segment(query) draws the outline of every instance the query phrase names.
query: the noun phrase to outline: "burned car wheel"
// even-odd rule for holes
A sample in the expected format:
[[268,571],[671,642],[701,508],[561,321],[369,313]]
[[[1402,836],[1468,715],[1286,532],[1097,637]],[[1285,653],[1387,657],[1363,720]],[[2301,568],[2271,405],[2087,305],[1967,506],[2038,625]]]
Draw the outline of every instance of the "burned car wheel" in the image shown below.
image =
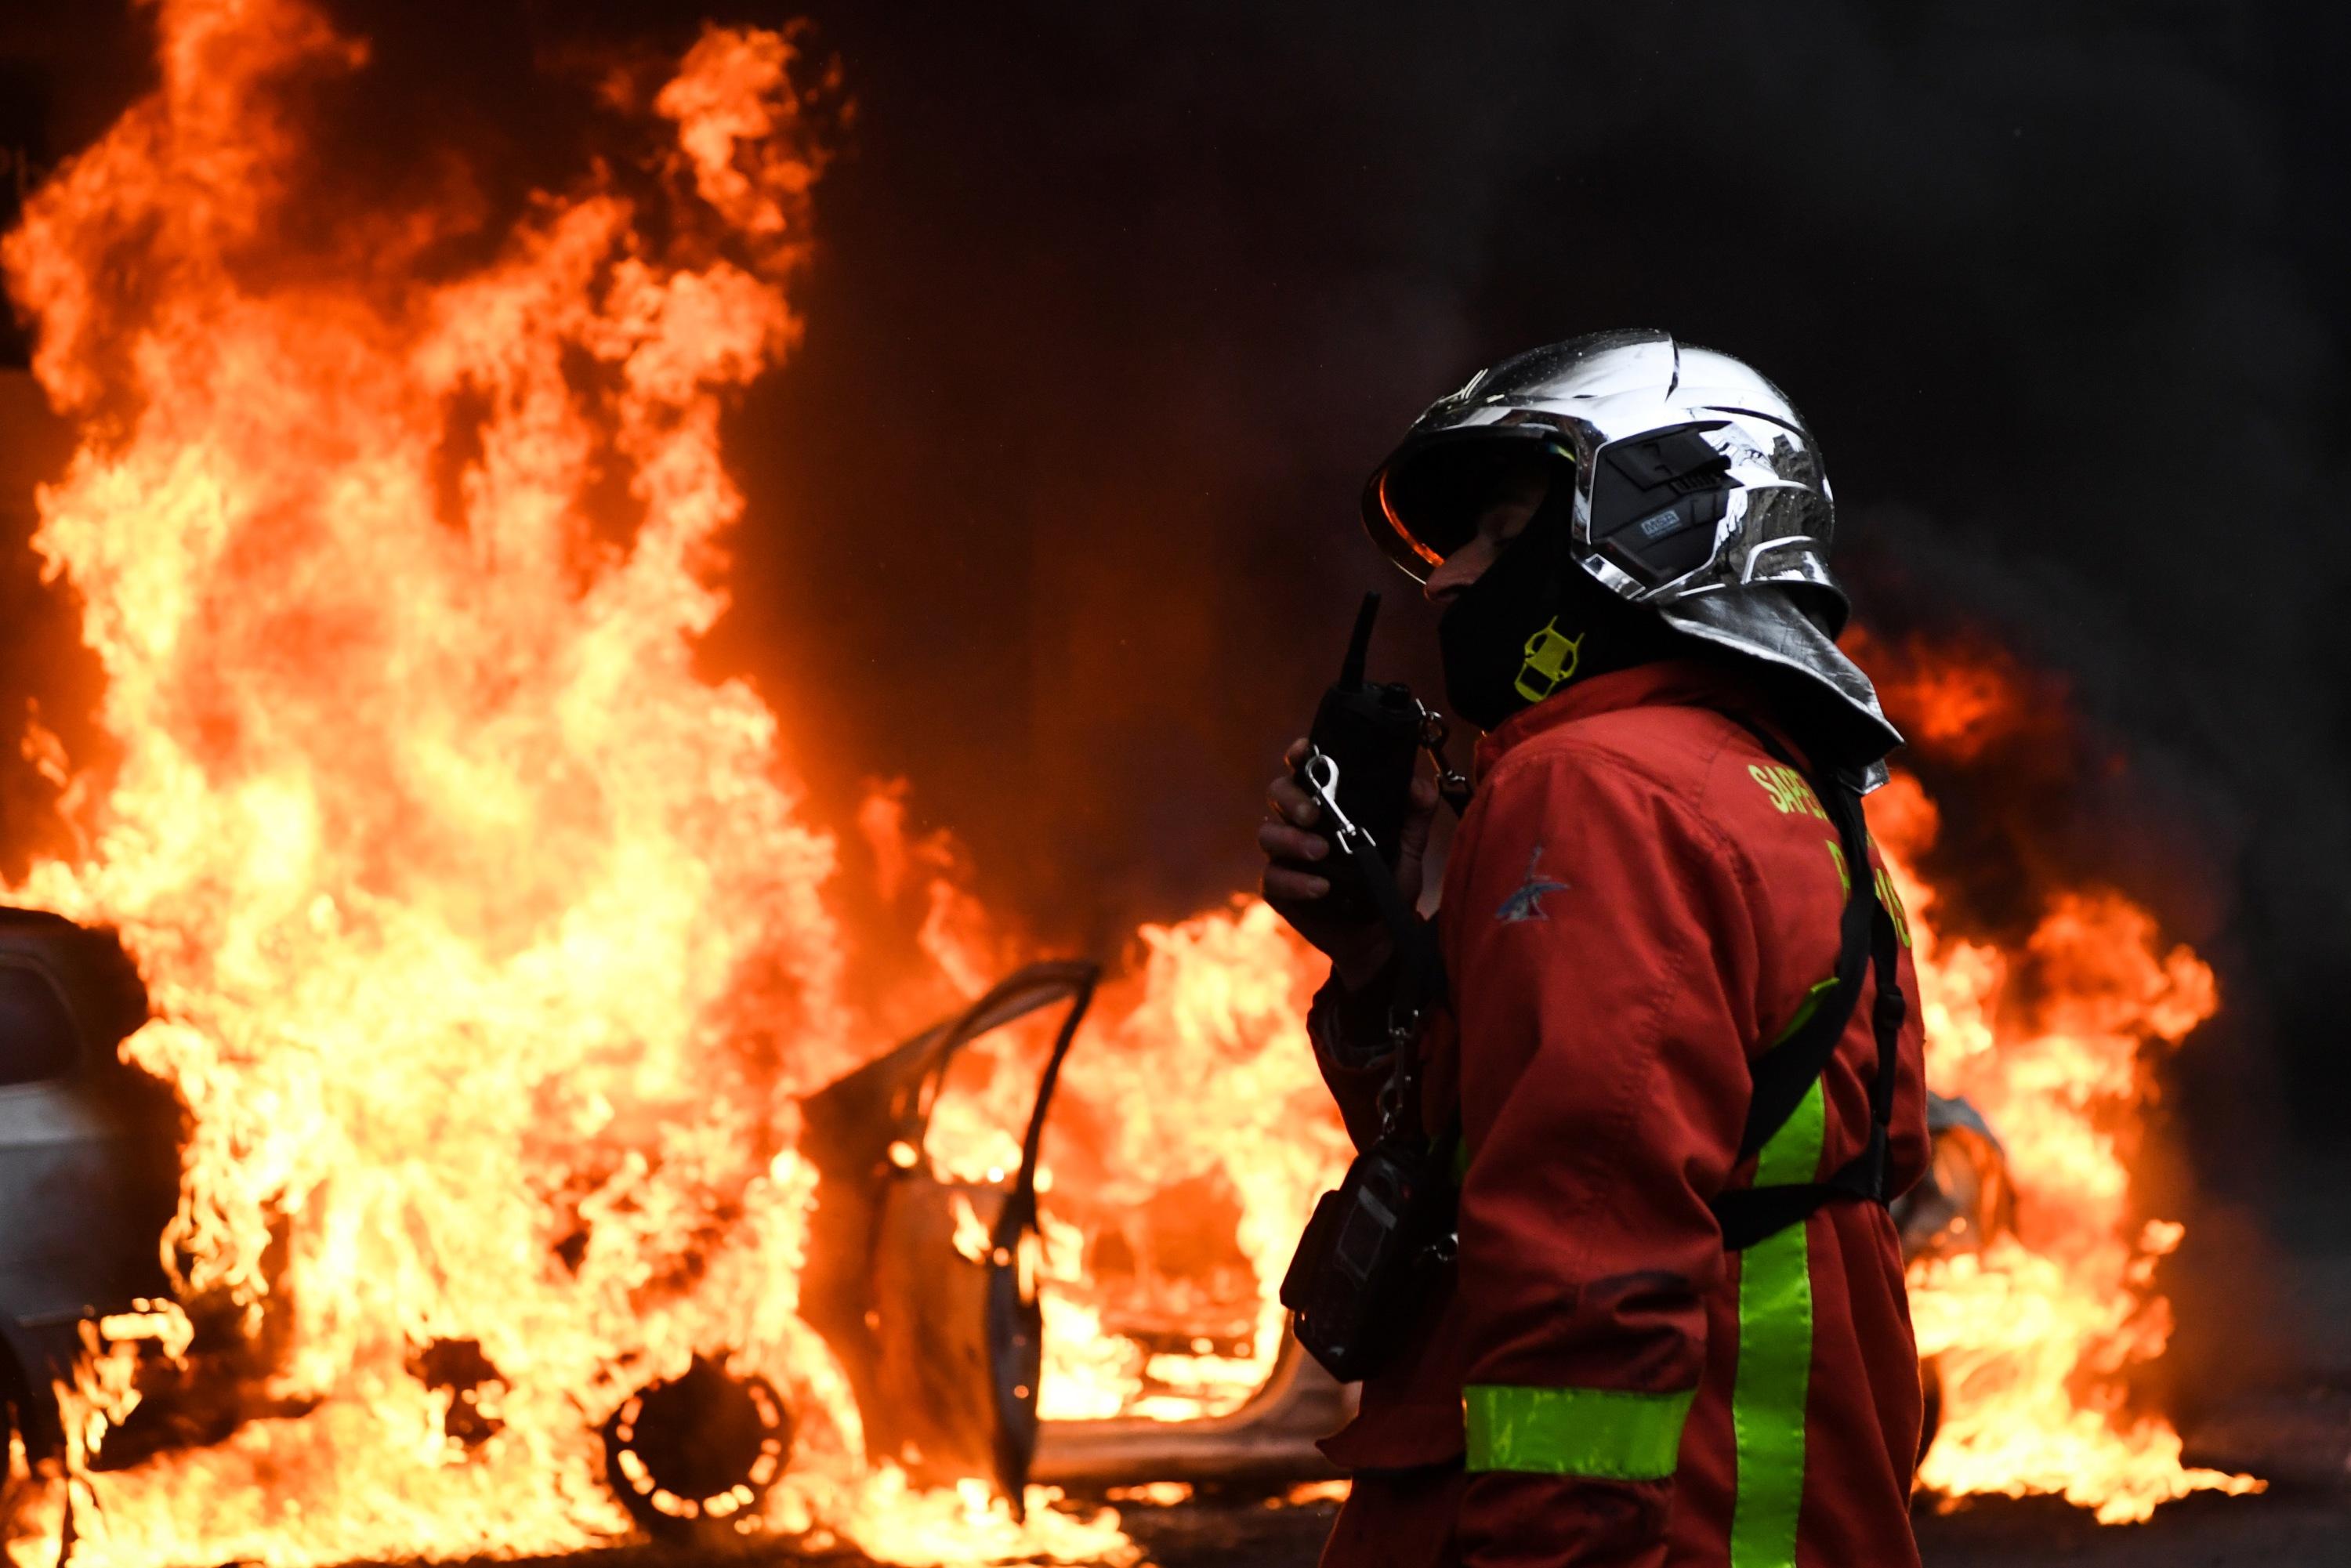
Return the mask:
[[602,1427],[608,1482],[641,1528],[655,1538],[684,1541],[733,1533],[740,1522],[755,1516],[758,1503],[781,1474],[789,1455],[794,1426],[783,1399],[765,1378],[738,1376],[698,1355],[681,1376],[647,1385],[617,1409]]

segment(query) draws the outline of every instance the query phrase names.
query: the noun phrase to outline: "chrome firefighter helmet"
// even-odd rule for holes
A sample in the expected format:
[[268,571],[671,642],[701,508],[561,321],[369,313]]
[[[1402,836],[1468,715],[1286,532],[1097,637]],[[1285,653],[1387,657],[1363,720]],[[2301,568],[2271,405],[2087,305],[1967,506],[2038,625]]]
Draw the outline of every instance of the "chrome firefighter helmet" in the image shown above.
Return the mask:
[[1663,331],[1625,330],[1590,335],[1523,352],[1483,371],[1426,410],[1366,484],[1363,509],[1366,526],[1386,555],[1421,581],[1477,530],[1480,476],[1499,460],[1533,451],[1572,466],[1574,485],[1566,554],[1584,572],[1627,601],[1650,605],[1679,632],[1798,672],[1836,699],[1843,750],[1856,764],[1872,765],[1900,742],[1865,675],[1835,645],[1849,603],[1826,559],[1834,531],[1834,500],[1811,434],[1784,395],[1759,372],[1728,355],[1680,343]]

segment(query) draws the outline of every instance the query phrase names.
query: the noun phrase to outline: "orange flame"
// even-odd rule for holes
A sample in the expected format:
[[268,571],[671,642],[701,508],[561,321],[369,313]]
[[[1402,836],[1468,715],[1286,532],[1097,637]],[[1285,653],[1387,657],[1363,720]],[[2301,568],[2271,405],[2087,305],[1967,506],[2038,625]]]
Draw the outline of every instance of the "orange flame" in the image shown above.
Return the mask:
[[2139,1110],[2152,1094],[2148,1048],[2175,1045],[2218,1008],[2212,972],[2183,946],[2164,949],[2147,913],[2113,891],[2063,893],[2052,900],[2020,953],[1939,936],[1936,893],[1908,868],[1936,838],[1938,814],[1913,777],[1902,773],[1871,802],[1871,821],[1908,912],[1928,1035],[1929,1083],[1940,1092],[1967,1097],[2000,1135],[2018,1198],[2016,1228],[1979,1250],[1920,1258],[1911,1269],[1911,1305],[1921,1354],[1934,1359],[1944,1382],[1944,1425],[1921,1470],[1921,1485],[1948,1495],[2058,1492],[2111,1522],[2147,1519],[2156,1505],[2195,1490],[2257,1490],[2256,1479],[2181,1466],[2179,1437],[2161,1416],[2129,1408],[2124,1374],[2162,1354],[2171,1328],[2168,1304],[2150,1289],[2155,1265],[2185,1234],[2176,1222],[2134,1219],[2129,1168],[2140,1134]]
[[[946,1495],[915,1500],[858,1458],[856,1416],[836,1368],[792,1313],[811,1175],[791,1149],[795,1099],[873,1049],[841,1003],[844,939],[822,896],[836,854],[777,767],[777,719],[746,685],[698,678],[693,643],[723,611],[721,537],[743,508],[718,447],[723,400],[783,355],[799,331],[782,287],[805,253],[813,149],[789,40],[771,32],[709,30],[651,102],[671,144],[639,196],[609,172],[537,202],[485,267],[453,277],[425,257],[479,221],[467,202],[333,215],[319,254],[300,252],[306,90],[364,68],[368,53],[298,0],[162,0],[160,87],[37,193],[4,254],[15,294],[41,327],[37,374],[82,434],[69,469],[41,494],[37,549],[80,590],[121,762],[82,807],[87,856],[37,865],[13,896],[121,929],[157,1012],[125,1054],[175,1084],[194,1115],[170,1256],[184,1300],[229,1303],[281,1343],[266,1402],[307,1414],[250,1420],[220,1444],[86,1478],[78,1552],[102,1562],[296,1562],[569,1550],[627,1528],[600,1479],[594,1423],[640,1384],[723,1352],[823,1416],[773,1508],[778,1528],[825,1522],[898,1562],[1035,1553],[1071,1562],[1121,1550],[1113,1523]],[[466,1452],[444,1430],[449,1397],[407,1370],[419,1345],[473,1339],[496,1372],[496,1435]],[[85,1455],[129,1409],[121,1378],[101,1366],[64,1395]]]

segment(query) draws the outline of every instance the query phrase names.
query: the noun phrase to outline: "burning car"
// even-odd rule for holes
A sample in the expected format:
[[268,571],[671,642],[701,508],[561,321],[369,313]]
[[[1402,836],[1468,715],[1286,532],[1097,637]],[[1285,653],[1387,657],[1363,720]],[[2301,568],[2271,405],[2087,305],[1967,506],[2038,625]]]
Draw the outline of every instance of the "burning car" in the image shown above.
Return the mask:
[[[831,1087],[810,1103],[810,1151],[822,1174],[819,1215],[832,1214],[804,1281],[804,1309],[852,1370],[862,1406],[889,1447],[908,1445],[935,1480],[987,1472],[1011,1499],[1032,1479],[1084,1490],[1140,1481],[1289,1482],[1334,1474],[1313,1444],[1352,1413],[1353,1396],[1285,1338],[1263,1385],[1237,1411],[1180,1422],[1133,1417],[1040,1422],[1036,1414],[1043,1332],[1034,1252],[1040,1244],[1037,1153],[1058,1076],[1097,978],[1090,965],[1049,963],[1020,971],[971,1007]],[[1068,1006],[1025,1128],[1020,1167],[988,1184],[941,1180],[924,1151],[927,1123],[954,1054],[983,1035],[1057,1001]],[[2012,1223],[2013,1202],[1997,1135],[1966,1101],[1930,1094],[1928,1118],[1934,1152],[1928,1173],[1894,1208],[1907,1259],[1973,1250]],[[1931,1363],[1921,1367],[1930,1400],[1921,1450],[1933,1440],[1940,1384]],[[957,1206],[977,1223],[958,1236]]]
[[[1023,1499],[1031,1480],[1084,1491],[1153,1479],[1274,1486],[1332,1473],[1313,1444],[1350,1414],[1353,1396],[1284,1340],[1262,1385],[1236,1410],[1188,1419],[1041,1419],[1046,1341],[1040,1154],[1056,1086],[1100,977],[1092,964],[1056,961],[1023,967],[968,1007],[835,1082],[806,1101],[805,1151],[819,1173],[800,1312],[838,1356],[856,1395],[869,1446],[925,1485],[987,1476],[1008,1500]],[[86,1323],[137,1311],[166,1290],[158,1245],[176,1195],[178,1108],[166,1089],[117,1060],[116,1045],[146,1018],[145,992],[115,938],[35,911],[0,911],[0,1063],[14,1081],[0,1089],[0,1333],[7,1341],[9,1396],[31,1452],[54,1448],[61,1435],[52,1384],[71,1381]],[[610,1485],[635,1520],[654,1533],[689,1533],[751,1510],[789,1465],[794,1414],[775,1385],[699,1357],[684,1375],[643,1386],[601,1422]],[[943,1174],[929,1147],[933,1120],[960,1053],[990,1035],[1058,1009],[1013,1168],[969,1181]],[[2011,1200],[1997,1138],[1966,1103],[1935,1096],[1929,1112],[1936,1153],[1931,1176],[1896,1207],[1909,1254],[1969,1249],[2007,1222]],[[216,1436],[237,1416],[223,1406],[221,1367],[152,1368],[142,1412],[109,1458]],[[411,1370],[450,1395],[452,1436],[478,1442],[489,1428],[473,1410],[475,1391],[496,1378],[476,1345],[444,1339],[419,1347]],[[1168,1321],[1165,1306],[1113,1318],[1114,1333],[1186,1344],[1249,1332],[1210,1308],[1201,1322]],[[1144,1214],[1105,1234],[1117,1248],[1149,1249],[1173,1219]]]

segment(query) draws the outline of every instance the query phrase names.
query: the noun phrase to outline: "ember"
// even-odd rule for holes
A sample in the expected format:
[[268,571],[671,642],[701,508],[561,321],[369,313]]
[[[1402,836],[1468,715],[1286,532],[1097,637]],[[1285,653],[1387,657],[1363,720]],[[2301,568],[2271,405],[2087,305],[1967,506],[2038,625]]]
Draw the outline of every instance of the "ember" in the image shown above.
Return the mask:
[[[851,1372],[799,1313],[818,1172],[801,1148],[802,1103],[918,1022],[850,1004],[881,940],[841,914],[841,844],[778,758],[784,717],[745,685],[698,677],[694,646],[725,610],[723,538],[744,507],[719,444],[725,400],[787,355],[821,152],[808,125],[817,78],[777,33],[711,29],[662,83],[610,85],[611,108],[662,134],[643,164],[543,195],[479,268],[450,277],[437,248],[482,221],[466,200],[290,223],[311,191],[301,105],[368,61],[300,0],[161,0],[162,86],[37,193],[4,252],[12,291],[39,324],[38,377],[81,434],[71,466],[40,496],[42,557],[80,593],[119,760],[72,775],[60,802],[86,852],[37,865],[10,897],[122,932],[154,1007],[123,1052],[175,1087],[193,1118],[167,1253],[176,1295],[99,1323],[62,1400],[68,1467],[14,1521],[19,1561],[54,1562],[68,1511],[85,1563],[297,1563],[571,1551],[661,1514],[858,1546],[893,1563],[1133,1561],[1113,1513],[1077,1516],[1031,1487],[1025,1516],[977,1477],[924,1490],[920,1453],[871,1451]],[[2148,1275],[2179,1228],[2133,1219],[2127,1169],[2147,1048],[2182,1038],[2217,1005],[2210,973],[2116,894],[2061,898],[2018,953],[1938,936],[1934,892],[1905,870],[1939,1088],[1969,1095],[1999,1131],[2019,1193],[2015,1232],[1919,1264],[1916,1313],[1947,1387],[1945,1434],[1925,1473],[1943,1491],[2057,1490],[2118,1520],[2191,1487],[2255,1484],[2182,1468],[2170,1427],[2122,1406],[2118,1375],[2162,1349],[2168,1322]],[[1040,1237],[1016,1264],[1045,1325],[1035,1406],[1045,1420],[1224,1418],[1276,1374],[1284,1337],[1273,1291],[1303,1216],[1346,1152],[1300,1032],[1319,966],[1264,905],[1246,899],[1143,932],[1073,1044],[1037,1176]],[[890,1166],[938,1179],[946,1235],[935,1268],[1009,1268],[993,1225],[1051,1032],[1018,1025],[974,1049]],[[902,789],[880,790],[852,825],[888,904],[914,889],[924,974],[886,977],[928,1006],[979,997],[1026,946],[967,894],[947,841],[905,839]],[[132,1442],[149,1389],[229,1383],[218,1424],[179,1445]],[[1955,706],[1924,738],[1976,737],[2003,699],[2000,678],[1953,663],[1936,686]],[[1876,804],[1876,828],[1906,864],[1933,841],[1934,806],[1906,779]],[[676,1436],[705,1409],[724,1414],[726,1441],[708,1452]],[[2005,1005],[2003,984],[2029,970],[2032,1006]]]

